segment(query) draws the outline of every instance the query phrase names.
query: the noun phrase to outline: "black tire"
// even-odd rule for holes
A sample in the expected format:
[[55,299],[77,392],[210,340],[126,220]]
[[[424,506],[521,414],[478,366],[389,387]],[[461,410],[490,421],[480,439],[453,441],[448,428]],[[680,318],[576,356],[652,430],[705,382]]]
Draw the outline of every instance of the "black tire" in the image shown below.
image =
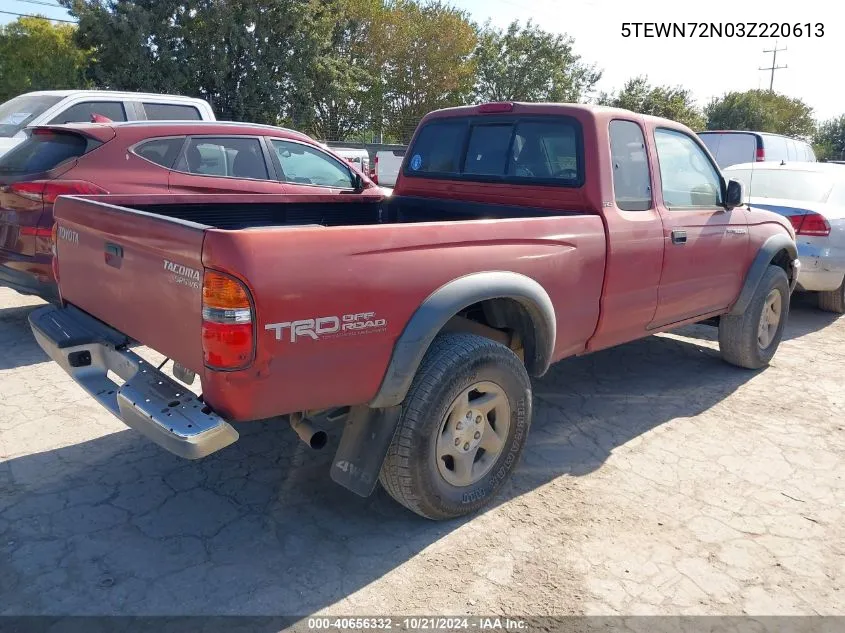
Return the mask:
[[[509,477],[518,462],[524,447],[532,417],[532,394],[530,380],[523,364],[508,347],[486,338],[467,333],[449,333],[439,335],[428,350],[403,403],[398,428],[380,471],[380,483],[396,501],[423,517],[434,520],[452,519],[474,512],[489,503]],[[482,381],[490,381],[501,387],[511,404],[510,426],[501,452],[489,472],[473,485],[459,487],[449,484],[439,472],[434,448],[441,424],[451,405],[461,392]]]
[[845,314],[845,278],[837,290],[821,292],[818,293],[818,305],[821,310],[838,314]]
[[[790,295],[789,282],[785,271],[778,266],[770,265],[766,271],[752,299],[744,313],[736,316],[724,315],[720,317],[719,328],[719,343],[722,356],[725,361],[737,366],[750,369],[757,369],[767,366],[773,357],[782,339],[784,329],[788,316]],[[758,329],[767,295],[774,290],[779,291],[781,296],[781,313],[779,323],[770,343],[763,349],[758,342]]]

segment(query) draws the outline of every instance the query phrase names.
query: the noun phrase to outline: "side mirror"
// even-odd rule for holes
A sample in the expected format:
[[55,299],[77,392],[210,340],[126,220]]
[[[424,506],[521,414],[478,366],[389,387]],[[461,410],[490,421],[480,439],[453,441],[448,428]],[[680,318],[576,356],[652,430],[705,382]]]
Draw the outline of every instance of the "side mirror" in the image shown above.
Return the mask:
[[743,204],[744,198],[744,185],[739,181],[731,179],[727,184],[725,195],[724,205],[725,209],[729,211]]
[[353,186],[355,191],[359,192],[363,191],[364,187],[364,182],[362,176],[358,173],[352,169]]

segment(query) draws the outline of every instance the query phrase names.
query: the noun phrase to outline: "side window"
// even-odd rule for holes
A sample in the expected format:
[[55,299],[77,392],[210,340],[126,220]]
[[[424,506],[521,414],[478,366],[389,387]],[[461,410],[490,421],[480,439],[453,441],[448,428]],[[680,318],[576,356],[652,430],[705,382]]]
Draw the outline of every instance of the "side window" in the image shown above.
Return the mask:
[[613,120],[609,126],[613,173],[614,196],[617,208],[628,211],[641,211],[650,209],[652,205],[650,178],[644,135],[639,125],[631,121]]
[[[428,123],[419,131],[413,145],[409,160],[405,164],[406,173],[424,176],[428,174],[459,174],[461,154],[467,129],[467,122],[463,120],[456,120],[442,119]],[[384,152],[378,152],[377,156],[381,155],[383,160]]]
[[200,114],[197,108],[193,106],[178,104],[148,103],[144,101],[143,106],[148,120],[201,120]]
[[811,146],[807,143],[802,143],[803,158],[801,159],[807,162],[815,162],[815,157],[812,151]]
[[185,155],[180,159],[178,169],[194,174],[265,180],[269,179],[268,171],[260,141],[254,138],[236,137],[218,137],[216,138],[192,138],[189,143]]
[[281,178],[284,182],[342,188],[354,188],[351,171],[345,166],[330,156],[318,150],[302,144],[279,140],[271,140],[272,146],[278,157],[282,172]]
[[184,137],[176,138],[154,139],[142,143],[136,146],[134,150],[135,154],[143,158],[168,169],[172,167],[184,143]]
[[791,139],[787,139],[786,143],[787,145],[787,160],[792,161],[800,160],[798,156],[798,150],[795,141]]
[[95,101],[97,102],[85,102],[76,104],[65,110],[49,122],[52,124],[58,124],[78,122],[91,122],[94,115],[102,116],[114,121],[125,121],[127,120],[123,102]]
[[655,140],[659,164],[664,205],[671,210],[684,209],[711,208],[718,206],[721,200],[721,176],[695,141],[685,134],[674,130],[660,128],[655,131]]
[[765,135],[763,138],[765,153],[765,161],[775,161],[779,162],[788,159],[787,139],[783,137],[774,135]]

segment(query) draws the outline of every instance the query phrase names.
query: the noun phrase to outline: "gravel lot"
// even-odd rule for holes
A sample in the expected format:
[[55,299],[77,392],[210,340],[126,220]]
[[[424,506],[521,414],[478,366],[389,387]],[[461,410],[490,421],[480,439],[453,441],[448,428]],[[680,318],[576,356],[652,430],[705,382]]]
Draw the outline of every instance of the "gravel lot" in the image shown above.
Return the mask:
[[308,614],[320,611],[340,615],[443,614],[845,614],[845,493],[843,461],[845,454],[845,322],[795,300],[786,337],[770,369],[757,373],[736,369],[719,361],[714,329],[700,326],[557,364],[535,387],[536,414],[526,454],[498,504],[479,517],[450,523],[428,523],[394,504],[382,491],[365,500],[347,493],[328,478],[331,451],[313,453],[281,422],[244,425],[240,442],[200,462],[184,462],[153,445],[109,415],[45,357],[32,338],[25,318],[40,302],[0,288],[0,614]]

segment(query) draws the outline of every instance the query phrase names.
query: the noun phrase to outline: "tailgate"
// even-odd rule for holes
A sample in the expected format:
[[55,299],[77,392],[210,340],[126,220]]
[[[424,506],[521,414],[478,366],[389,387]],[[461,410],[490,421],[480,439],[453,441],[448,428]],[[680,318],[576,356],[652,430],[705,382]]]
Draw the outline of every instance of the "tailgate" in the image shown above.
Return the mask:
[[202,248],[205,226],[125,208],[94,199],[60,196],[55,205],[54,215],[57,225],[56,244],[60,293],[63,300],[78,307],[133,339],[173,359],[198,374],[203,366],[201,323]]

